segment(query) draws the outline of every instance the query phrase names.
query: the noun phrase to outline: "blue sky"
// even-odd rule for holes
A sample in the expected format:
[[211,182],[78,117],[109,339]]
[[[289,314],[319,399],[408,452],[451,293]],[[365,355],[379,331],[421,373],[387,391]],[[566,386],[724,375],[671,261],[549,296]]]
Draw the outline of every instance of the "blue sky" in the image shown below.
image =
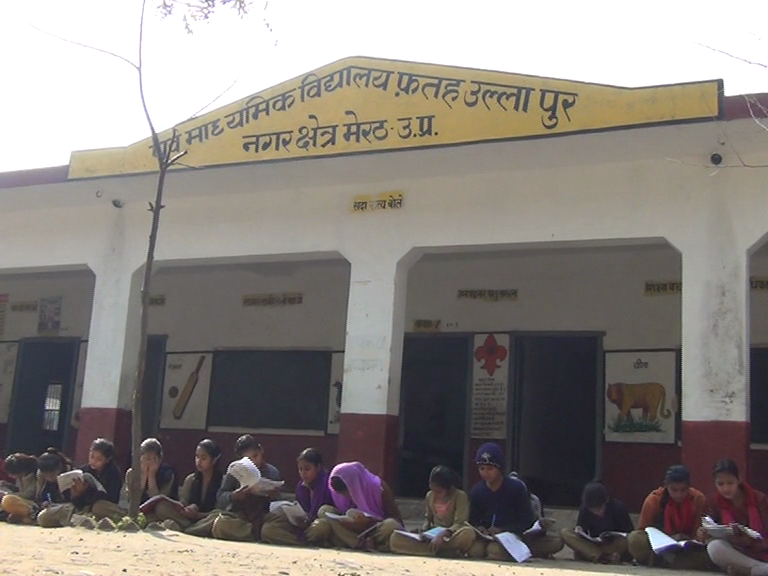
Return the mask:
[[[242,20],[226,10],[188,36],[179,20],[160,21],[152,9],[146,27],[146,68],[149,103],[157,128],[164,128],[191,115],[235,83],[216,105],[227,103],[343,57],[360,55],[480,68],[634,87],[723,77],[726,94],[768,92],[768,69],[736,61],[698,45],[704,44],[768,64],[768,37],[762,38],[760,15],[765,15],[764,1],[731,1],[727,6],[692,0],[625,2],[599,0],[565,1],[482,0],[471,3],[451,3],[444,0],[270,0],[265,11],[257,0],[250,16]],[[140,0],[37,0],[33,2],[15,2],[0,23],[0,42],[4,127],[0,149],[0,171],[66,164],[71,150],[127,145],[147,136],[132,69],[121,62],[44,35],[33,27],[135,58]],[[270,34],[261,22],[266,16],[273,30]]]

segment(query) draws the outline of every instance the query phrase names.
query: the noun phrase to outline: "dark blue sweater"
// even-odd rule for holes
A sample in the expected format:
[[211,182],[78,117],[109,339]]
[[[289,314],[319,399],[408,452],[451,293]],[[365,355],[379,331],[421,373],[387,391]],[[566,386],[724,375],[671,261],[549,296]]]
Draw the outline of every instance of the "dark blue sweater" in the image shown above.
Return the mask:
[[496,491],[492,491],[485,482],[480,482],[473,487],[470,493],[470,522],[473,526],[488,528],[494,527],[502,531],[512,532],[520,535],[534,524],[534,516],[527,488],[520,482],[505,476],[501,485]]

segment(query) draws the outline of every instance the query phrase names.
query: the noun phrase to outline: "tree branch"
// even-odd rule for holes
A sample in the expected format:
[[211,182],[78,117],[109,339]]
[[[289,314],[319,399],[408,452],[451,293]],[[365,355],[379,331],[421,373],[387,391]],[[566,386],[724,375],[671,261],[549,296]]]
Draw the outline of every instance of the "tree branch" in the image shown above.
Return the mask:
[[768,69],[768,64],[766,64],[749,60],[740,56],[735,55],[720,49],[712,47],[708,45],[697,43],[700,46],[710,50],[717,53],[724,55],[742,62],[748,64]]
[[139,32],[138,45],[138,62],[137,69],[139,77],[139,90],[141,103],[147,123],[150,129],[153,146],[157,153],[158,166],[160,171],[164,170],[164,165],[165,160],[162,156],[160,150],[160,142],[159,137],[152,120],[148,108],[145,95],[143,77],[143,45],[144,23],[146,7],[146,0],[143,0],[142,3]]
[[[755,123],[763,129],[768,131],[768,126],[761,120],[765,120],[765,118],[759,119],[754,112],[752,107],[753,99],[748,96],[744,96],[745,101],[747,105],[749,113]],[[765,115],[766,113],[766,109],[755,98],[754,103],[762,110]]]
[[177,154],[173,157],[168,160],[167,165],[169,167],[175,164],[183,157],[188,153],[188,150],[184,150]]
[[47,35],[64,42],[105,54],[118,59],[128,64],[138,72],[140,64],[138,65],[129,59],[116,53],[94,46],[86,44],[62,37],[47,31],[43,30],[32,24],[28,23],[30,27],[43,34]]
[[210,107],[215,103],[227,93],[236,85],[240,78],[233,80],[232,84],[223,91],[213,99],[190,116],[185,120],[176,124],[178,125],[193,119],[199,115],[204,111]]

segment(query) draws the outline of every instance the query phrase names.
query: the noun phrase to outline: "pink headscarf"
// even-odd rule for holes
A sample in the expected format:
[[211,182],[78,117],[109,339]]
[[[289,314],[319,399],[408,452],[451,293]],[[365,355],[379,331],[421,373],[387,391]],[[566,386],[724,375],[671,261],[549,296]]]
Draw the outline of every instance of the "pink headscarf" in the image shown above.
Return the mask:
[[[382,482],[380,478],[369,471],[359,462],[349,462],[339,464],[333,468],[329,477],[329,485],[331,489],[331,495],[335,506],[342,514],[347,512],[350,508],[356,508],[380,520],[385,517],[382,500]],[[343,496],[334,490],[330,484],[332,477],[338,477],[347,485],[348,497]]]

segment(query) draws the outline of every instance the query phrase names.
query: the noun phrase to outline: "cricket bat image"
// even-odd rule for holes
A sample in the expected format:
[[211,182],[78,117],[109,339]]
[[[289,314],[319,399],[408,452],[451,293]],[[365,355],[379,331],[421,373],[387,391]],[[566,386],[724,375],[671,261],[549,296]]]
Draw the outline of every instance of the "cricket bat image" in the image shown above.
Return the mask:
[[185,411],[192,394],[198,382],[200,372],[205,359],[205,355],[200,355],[195,369],[190,374],[173,410],[173,415],[174,419],[181,419]]

